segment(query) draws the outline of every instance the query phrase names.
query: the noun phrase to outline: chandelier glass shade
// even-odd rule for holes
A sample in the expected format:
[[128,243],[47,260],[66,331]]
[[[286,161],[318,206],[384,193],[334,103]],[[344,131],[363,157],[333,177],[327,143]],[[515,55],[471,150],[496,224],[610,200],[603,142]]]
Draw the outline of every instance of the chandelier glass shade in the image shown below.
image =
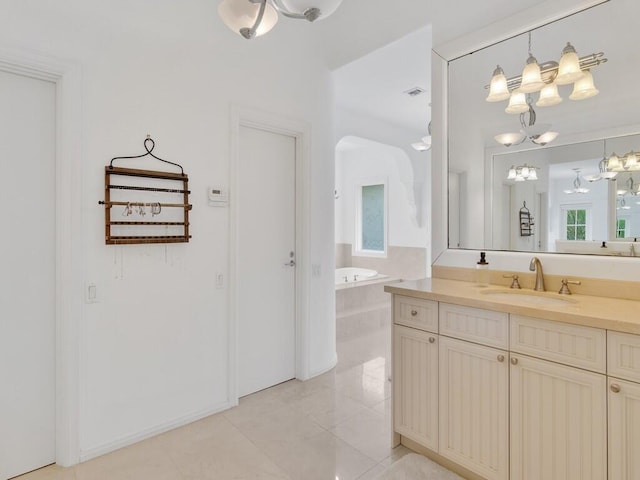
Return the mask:
[[501,67],[498,64],[493,73],[489,88],[490,89],[489,94],[486,99],[489,102],[496,102],[505,100],[510,98],[511,94],[508,87],[507,83],[507,79]]
[[553,83],[545,85],[540,92],[539,98],[537,102],[536,101],[536,106],[541,107],[551,106],[559,104],[564,100],[559,95],[557,83]]
[[572,92],[569,97],[572,100],[580,100],[589,98],[594,96],[598,94],[599,90],[595,87],[593,77],[590,71],[586,69],[583,76],[574,83],[574,87]]
[[573,83],[580,79],[584,75],[580,66],[580,60],[574,47],[568,41],[567,44],[563,50],[558,67],[558,72],[555,80],[558,85],[565,85]]
[[[525,98],[525,104],[528,109],[520,114],[520,121],[521,127],[520,132],[511,132],[499,134],[494,137],[497,142],[507,147],[520,144],[528,139],[533,143],[543,146],[551,142],[557,138],[559,133],[551,130],[551,124],[536,124],[536,114],[529,100]],[[525,120],[528,113],[528,122]]]
[[268,33],[277,23],[279,14],[289,18],[306,20],[310,22],[325,18],[335,12],[343,0],[221,0],[218,9],[218,13],[226,26],[236,33],[247,39],[251,39]]
[[542,79],[540,67],[537,61],[530,53],[522,74],[521,84],[518,91],[525,93],[531,93],[540,91],[546,84]]
[[572,100],[583,100],[597,95],[600,91],[595,87],[593,76],[590,70],[607,61],[603,52],[595,53],[579,58],[574,47],[568,42],[562,53],[560,61],[547,61],[540,64],[531,53],[531,32],[529,32],[529,55],[521,75],[507,78],[502,68],[498,65],[494,71],[489,85],[484,87],[490,90],[485,100],[489,102],[497,102],[509,99],[509,103],[504,112],[511,114],[518,114],[526,111],[522,97],[525,94],[540,92],[536,107],[547,107],[562,103],[562,99],[557,86],[573,84],[573,91],[568,97]]

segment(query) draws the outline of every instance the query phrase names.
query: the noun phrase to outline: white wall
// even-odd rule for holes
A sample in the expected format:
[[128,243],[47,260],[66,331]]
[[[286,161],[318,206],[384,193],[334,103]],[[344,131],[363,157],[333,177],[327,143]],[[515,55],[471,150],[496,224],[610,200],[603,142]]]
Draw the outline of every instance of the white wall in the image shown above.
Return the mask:
[[[310,257],[302,260],[320,267],[321,275],[310,279],[310,344],[307,361],[309,375],[329,369],[335,359],[333,256],[333,145],[330,108],[332,95],[329,72],[306,52],[305,23],[281,21],[271,35],[249,42],[227,30],[216,15],[217,2],[198,0],[184,3],[165,0],[125,1],[68,0],[61,2],[11,0],[4,2],[0,25],[0,47],[39,52],[78,63],[82,69],[83,130],[76,133],[82,138],[82,247],[83,281],[97,283],[99,302],[83,306],[80,336],[80,457],[87,458],[175,424],[231,405],[228,387],[229,349],[227,342],[229,315],[228,290],[215,288],[214,272],[228,273],[229,229],[228,209],[207,207],[207,185],[229,185],[230,108],[233,103],[257,108],[309,122],[312,127]],[[190,179],[192,241],[186,245],[108,246],[104,245],[104,212],[97,202],[103,198],[103,170],[113,156],[142,153],[142,140],[151,133],[159,156],[183,165]],[[83,295],[81,281],[76,286],[78,295]]]
[[398,148],[354,137],[344,137],[336,146],[336,182],[339,198],[335,201],[336,216],[340,221],[336,223],[336,243],[355,244],[355,222],[357,195],[357,186],[366,183],[386,183],[388,188],[388,245],[393,246],[425,248],[427,240],[426,227],[418,225],[417,210],[424,211],[419,204],[422,199],[415,198],[413,169],[406,153]]
[[[411,143],[424,136],[424,132],[413,132],[386,122],[346,110],[338,110],[335,115],[336,140],[358,138],[357,148],[353,149],[354,143],[339,145],[336,150],[336,166],[344,165],[345,169],[336,172],[336,178],[342,184],[339,188],[340,199],[336,202],[337,220],[336,243],[352,243],[353,235],[353,221],[346,202],[353,204],[353,199],[349,200],[345,196],[346,190],[354,190],[343,183],[347,177],[372,176],[373,172],[389,175],[393,182],[390,212],[389,246],[409,246],[429,249],[430,231],[430,211],[431,187],[430,183],[431,151],[417,152],[411,147]],[[358,170],[366,173],[358,174]],[[374,164],[369,162],[375,160]]]

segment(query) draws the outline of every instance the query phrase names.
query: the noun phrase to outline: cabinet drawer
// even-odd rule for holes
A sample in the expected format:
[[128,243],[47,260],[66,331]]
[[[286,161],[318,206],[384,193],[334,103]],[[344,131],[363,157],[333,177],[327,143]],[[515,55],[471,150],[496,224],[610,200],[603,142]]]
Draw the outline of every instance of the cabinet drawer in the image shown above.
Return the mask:
[[396,295],[394,297],[394,323],[436,333],[438,332],[438,302]]
[[516,315],[511,315],[510,351],[517,352],[601,373],[606,373],[606,335],[605,330]]
[[608,374],[620,378],[636,382],[640,382],[640,335],[629,334],[607,331],[608,345]]
[[440,334],[498,348],[507,349],[509,341],[508,334],[508,314],[504,313],[469,307],[440,303]]

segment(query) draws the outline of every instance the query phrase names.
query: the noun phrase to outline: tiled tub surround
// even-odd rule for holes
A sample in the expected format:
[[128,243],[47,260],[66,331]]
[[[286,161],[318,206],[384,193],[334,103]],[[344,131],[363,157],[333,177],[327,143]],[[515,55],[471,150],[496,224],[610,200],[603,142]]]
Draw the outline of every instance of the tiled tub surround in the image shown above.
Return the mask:
[[386,258],[359,256],[352,255],[352,245],[340,243],[336,245],[336,268],[343,267],[355,267],[372,269],[384,274],[395,278],[410,279],[417,279],[426,277],[427,252],[426,248],[405,247],[393,246],[388,246],[388,253]]
[[[640,314],[640,301],[578,294],[562,296],[555,290],[544,293],[533,292],[529,286],[531,279],[524,275],[523,290],[509,290],[504,284],[481,287],[472,282],[437,278],[395,283],[384,288],[393,295],[393,395],[392,399],[394,440],[431,457],[471,479],[510,480],[529,478],[600,480],[631,480],[640,478],[640,462],[635,452],[640,451]],[[554,304],[532,304],[540,297],[553,300]],[[473,274],[461,271],[435,271],[434,274]],[[485,292],[507,292],[496,297]],[[530,298],[519,297],[515,292],[526,293]]]

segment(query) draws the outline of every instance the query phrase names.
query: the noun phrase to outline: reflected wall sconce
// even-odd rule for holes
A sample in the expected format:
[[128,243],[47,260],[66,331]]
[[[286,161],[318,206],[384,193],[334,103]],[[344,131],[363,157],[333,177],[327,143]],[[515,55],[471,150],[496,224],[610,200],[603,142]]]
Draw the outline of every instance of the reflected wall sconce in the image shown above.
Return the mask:
[[328,17],[340,6],[343,0],[222,0],[218,8],[218,13],[226,26],[246,39],[251,39],[268,33],[277,23],[279,14],[289,18],[306,20],[311,22]]
[[572,169],[576,172],[576,177],[573,182],[573,189],[567,189],[563,190],[564,193],[569,194],[584,194],[589,192],[589,189],[582,187],[582,183],[580,177],[581,169],[577,168]]
[[532,181],[538,180],[537,172],[537,168],[526,164],[515,167],[511,166],[508,172],[507,179],[509,180],[513,180],[517,182],[522,182],[527,180]]
[[[528,139],[533,143],[543,146],[555,140],[560,133],[551,131],[551,124],[536,124],[536,113],[531,104],[531,99],[524,97],[526,109],[520,113],[520,118],[521,130],[518,132],[512,132],[499,134],[494,137],[496,141],[506,147],[514,145],[519,145]],[[528,114],[528,123],[526,118]]]
[[553,61],[547,61],[539,64],[531,52],[531,32],[528,32],[528,57],[521,75],[507,78],[499,64],[494,71],[489,85],[484,87],[490,91],[485,101],[497,102],[509,99],[505,112],[511,114],[523,113],[527,111],[527,102],[524,94],[540,92],[536,103],[536,107],[544,107],[556,105],[563,101],[558,91],[558,86],[573,84],[573,91],[568,97],[572,100],[583,100],[597,95],[600,91],[595,87],[593,76],[590,70],[607,61],[603,52],[595,53],[579,58],[575,49],[568,41],[564,49],[559,62]]

